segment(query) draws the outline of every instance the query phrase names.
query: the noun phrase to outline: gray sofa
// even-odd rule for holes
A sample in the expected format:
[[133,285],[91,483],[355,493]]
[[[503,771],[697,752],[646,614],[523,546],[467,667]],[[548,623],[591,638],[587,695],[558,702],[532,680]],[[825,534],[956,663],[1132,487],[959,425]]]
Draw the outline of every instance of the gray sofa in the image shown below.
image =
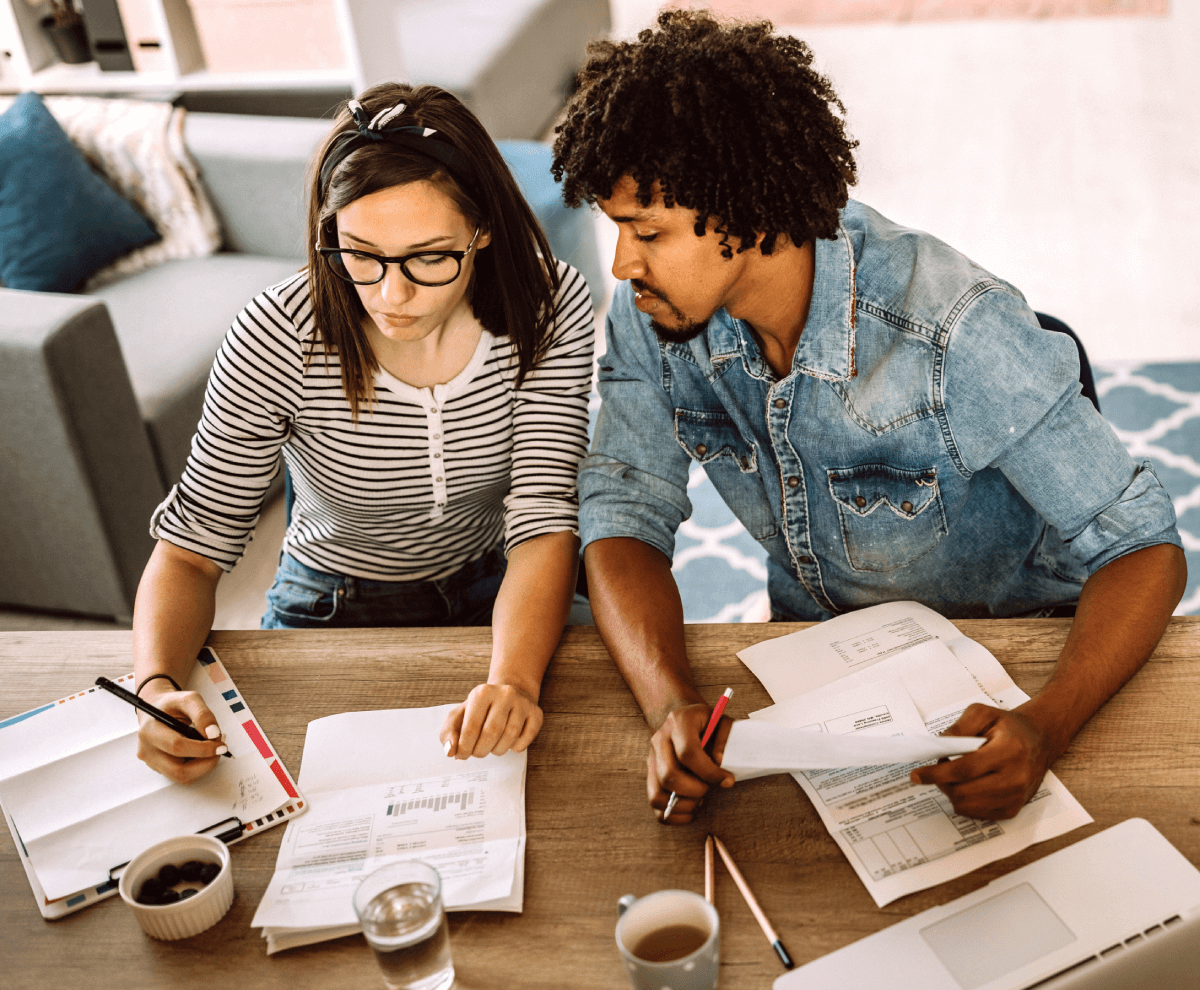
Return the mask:
[[[224,250],[209,257],[172,261],[110,284],[88,296],[0,290],[0,420],[5,424],[0,459],[0,605],[129,618],[139,577],[154,544],[147,531],[151,512],[183,471],[213,356],[236,313],[257,292],[300,268],[303,251],[303,179],[308,160],[330,124],[318,120],[193,113],[186,118],[185,139],[223,226]],[[501,147],[528,194],[557,254],[581,269],[598,301],[601,281],[591,216],[563,208],[548,177],[548,149],[530,142],[501,142]]]

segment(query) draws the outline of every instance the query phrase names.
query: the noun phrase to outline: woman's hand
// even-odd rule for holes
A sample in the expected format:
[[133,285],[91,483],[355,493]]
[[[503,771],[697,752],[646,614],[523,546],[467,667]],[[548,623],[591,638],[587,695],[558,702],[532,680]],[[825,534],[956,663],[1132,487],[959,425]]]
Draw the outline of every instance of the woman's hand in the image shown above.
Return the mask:
[[143,689],[142,698],[164,712],[193,726],[209,740],[201,742],[187,738],[139,710],[138,757],[150,767],[178,783],[187,784],[194,782],[214,769],[227,748],[220,736],[220,730],[216,720],[197,692],[169,690],[155,693],[152,682]]
[[515,685],[484,683],[474,688],[463,703],[455,707],[447,716],[439,736],[447,755],[464,760],[471,756],[482,757],[489,754],[502,755],[509,751],[522,752],[532,743],[542,725],[543,714],[534,697]]

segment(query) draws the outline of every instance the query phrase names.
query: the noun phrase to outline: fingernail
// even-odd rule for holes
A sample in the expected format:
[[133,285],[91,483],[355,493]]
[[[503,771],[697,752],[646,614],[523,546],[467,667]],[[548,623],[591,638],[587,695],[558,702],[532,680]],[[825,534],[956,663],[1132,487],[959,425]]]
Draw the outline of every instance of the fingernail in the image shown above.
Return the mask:
[[221,735],[219,725],[211,724],[205,728],[205,733],[206,737],[211,740],[219,737]]
[[228,747],[225,745],[219,745],[215,751],[215,755],[224,755],[228,751]]
[[445,755],[449,756],[452,746],[452,740],[447,739],[444,744],[444,749]]

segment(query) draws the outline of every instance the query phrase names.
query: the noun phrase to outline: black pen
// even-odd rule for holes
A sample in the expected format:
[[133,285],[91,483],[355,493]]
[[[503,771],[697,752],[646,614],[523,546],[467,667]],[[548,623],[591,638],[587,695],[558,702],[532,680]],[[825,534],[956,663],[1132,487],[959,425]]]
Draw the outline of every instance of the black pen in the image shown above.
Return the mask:
[[[156,707],[102,676],[96,679],[95,684],[137,708],[186,738],[204,742],[210,741],[194,727],[171,716]],[[232,754],[227,749],[223,756],[232,758]]]

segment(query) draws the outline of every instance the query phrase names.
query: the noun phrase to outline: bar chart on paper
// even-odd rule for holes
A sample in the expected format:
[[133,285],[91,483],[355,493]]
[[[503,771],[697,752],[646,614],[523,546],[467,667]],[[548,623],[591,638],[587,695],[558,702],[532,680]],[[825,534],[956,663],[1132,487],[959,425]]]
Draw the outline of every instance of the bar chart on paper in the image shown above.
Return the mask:
[[472,788],[458,793],[428,796],[417,795],[388,804],[386,814],[392,817],[397,817],[406,813],[424,810],[431,812],[443,811],[448,808],[466,811],[475,801],[475,790]]

